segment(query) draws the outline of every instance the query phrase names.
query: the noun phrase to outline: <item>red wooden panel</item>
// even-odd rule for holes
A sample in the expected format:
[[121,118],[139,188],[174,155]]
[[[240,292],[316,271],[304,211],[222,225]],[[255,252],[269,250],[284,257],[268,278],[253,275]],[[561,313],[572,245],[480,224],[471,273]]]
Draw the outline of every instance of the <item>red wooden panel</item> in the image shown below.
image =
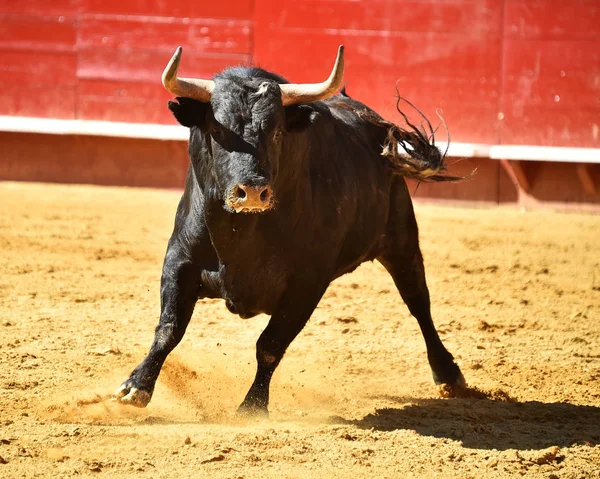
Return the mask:
[[249,21],[228,21],[228,22],[213,20],[193,20],[191,24],[189,42],[192,49],[199,53],[204,51],[209,52],[237,53],[252,54],[251,45],[252,23]]
[[78,37],[78,43],[80,47],[110,47],[129,48],[150,49],[155,50],[168,48],[175,49],[177,45],[189,46],[188,40],[190,25],[179,21],[148,21],[148,18],[123,17],[118,19],[102,17],[84,16],[79,20]]
[[410,32],[478,33],[499,36],[502,22],[502,3],[496,0],[467,1],[463,0],[449,0],[441,2],[436,0],[409,0],[405,1],[389,0],[361,0],[357,1],[339,0],[256,0],[254,18],[265,27],[271,26],[317,30],[328,29],[369,30]]
[[501,130],[503,143],[534,144],[568,146],[599,146],[600,88],[600,22],[600,5],[596,2],[581,0],[566,2],[555,0],[535,1],[506,1],[505,21],[504,73],[502,107],[505,116]]
[[557,111],[561,110],[579,108],[597,108],[600,117],[600,83],[597,76],[584,73],[567,74],[563,75],[537,77],[506,75],[503,82],[504,92],[504,103],[514,111],[521,110],[530,106],[545,106]]
[[78,108],[80,118],[85,119],[147,123],[176,123],[167,107],[167,101],[173,97],[158,83],[154,85],[138,83],[98,80],[81,80],[79,85]]
[[565,39],[566,40],[581,39],[597,39],[600,34],[600,5],[597,1],[581,0],[547,0],[541,1],[531,1],[507,2],[505,9],[505,34],[511,38]]
[[[362,33],[330,34],[326,32],[306,32],[301,30],[257,29],[255,33],[254,50],[257,62],[266,67],[274,70],[295,81],[315,81],[315,79],[326,78],[332,66],[338,45],[342,43],[346,45],[346,66],[350,72],[355,66],[368,67],[388,67],[399,76],[404,72],[410,71],[418,75],[439,76],[437,77],[470,75],[483,76],[494,76],[499,74],[501,45],[500,38],[487,41],[481,38],[458,35],[432,34],[421,35],[397,33],[383,35],[376,33]],[[272,41],[275,36],[279,41]]]
[[78,32],[78,43],[82,46],[132,48],[174,51],[178,44],[195,53],[250,53],[250,22],[243,20],[228,21],[224,20],[193,20],[185,23],[181,20],[161,21],[150,21],[146,18],[134,18],[128,17],[116,19],[101,17],[87,17],[80,18]]
[[[6,84],[25,85],[37,94],[23,98],[15,87],[4,88],[2,95],[4,114],[73,117],[76,107],[83,118],[173,123],[165,104],[170,95],[160,86],[160,75],[176,45],[184,45],[181,75],[210,77],[227,66],[249,63],[251,54],[261,66],[279,72],[293,81],[319,81],[329,74],[338,44],[346,44],[346,81],[351,95],[365,102],[391,119],[400,120],[394,109],[394,83],[399,79],[401,92],[434,120],[436,107],[443,107],[454,140],[497,143],[501,122],[503,142],[587,146],[598,146],[600,103],[600,3],[589,0],[402,0],[237,0],[207,3],[184,0],[130,0],[5,0],[0,3],[0,69]],[[500,122],[497,115],[500,109],[506,117]],[[506,43],[501,46],[502,25]]]
[[[496,143],[499,139],[498,123],[499,79],[483,81],[467,77],[422,77],[415,75],[400,77],[388,71],[377,69],[359,69],[346,77],[349,96],[365,103],[376,110],[385,117],[397,123],[402,123],[402,119],[396,110],[395,85],[397,80],[400,94],[418,107],[429,119],[434,126],[440,123],[435,110],[441,108],[448,124],[453,141],[484,143]],[[406,104],[402,102],[401,107],[415,123],[422,119]],[[440,141],[445,140],[445,132],[442,127],[435,136]]]
[[26,14],[30,15],[45,16],[49,15],[60,16],[64,15],[68,16],[76,14],[79,8],[79,4],[80,0],[3,0],[0,3],[0,13]]
[[40,17],[9,15],[0,15],[0,48],[5,49],[47,51],[70,51],[74,49],[76,41],[75,19],[63,17]]
[[504,72],[535,77],[541,75],[561,75],[563,71],[566,75],[576,72],[586,72],[590,74],[600,74],[600,38],[592,40],[554,41],[528,40],[518,40],[506,39],[504,43]]
[[127,97],[124,98],[112,97],[101,98],[97,97],[89,97],[81,96],[78,101],[79,119],[141,123],[177,124],[166,108],[166,101],[159,102],[155,100],[148,100],[143,98]]
[[0,115],[7,115],[72,119],[75,117],[75,93],[74,88],[38,87],[27,86],[25,91],[21,85],[16,85],[8,81],[0,90]]
[[[82,49],[79,55],[78,70],[77,74],[79,78],[121,80],[150,83],[160,85],[161,74],[170,58],[171,53],[136,50],[125,50],[110,48],[92,48]],[[219,55],[197,54],[186,51],[183,55],[180,70],[181,76],[204,77],[209,78],[229,65],[248,64],[250,58],[246,55]]]
[[72,86],[76,84],[76,55],[64,53],[39,53],[8,51],[0,51],[0,73],[4,84],[8,85],[13,84],[19,84],[29,86]]
[[109,80],[97,80],[81,79],[78,85],[78,91],[80,95],[85,96],[99,98],[108,97],[131,98],[158,99],[166,101],[173,97],[170,93],[166,91],[160,82],[156,84]]
[[227,18],[248,19],[251,15],[251,0],[229,0],[225,2],[213,1],[169,0],[158,0],[154,1],[140,0],[80,0],[83,13],[109,14],[116,15],[130,15],[176,17],[205,18]]
[[345,76],[345,82],[352,97],[360,93],[371,97],[375,91],[383,92],[389,96],[395,96],[395,88],[396,82],[401,95],[413,98],[421,104],[430,103],[434,109],[442,105],[441,102],[478,103],[485,102],[489,104],[499,101],[499,78],[481,78],[470,76],[438,77],[434,76],[423,76],[404,71],[396,73],[391,69],[363,67],[365,68],[355,68]]
[[504,81],[502,107],[505,117],[502,127],[502,142],[507,143],[594,147],[600,146],[599,134],[600,98],[600,40],[541,40],[507,39],[505,43],[504,60]]
[[505,115],[501,129],[503,144],[519,144],[553,146],[600,147],[600,116],[597,109],[589,108],[580,108],[569,110],[559,110],[546,106],[532,106],[523,109],[516,117],[509,110]]

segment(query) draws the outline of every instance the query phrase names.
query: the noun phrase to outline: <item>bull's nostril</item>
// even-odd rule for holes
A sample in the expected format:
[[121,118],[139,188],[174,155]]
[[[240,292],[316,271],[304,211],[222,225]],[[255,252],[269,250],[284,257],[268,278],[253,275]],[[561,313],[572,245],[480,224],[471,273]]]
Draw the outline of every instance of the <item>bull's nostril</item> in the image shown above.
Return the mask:
[[236,188],[234,192],[234,196],[239,199],[245,199],[247,195],[246,196],[246,191],[239,186],[236,186]]
[[269,188],[265,188],[261,193],[260,196],[260,200],[263,202],[267,202],[270,198],[271,195],[270,190]]

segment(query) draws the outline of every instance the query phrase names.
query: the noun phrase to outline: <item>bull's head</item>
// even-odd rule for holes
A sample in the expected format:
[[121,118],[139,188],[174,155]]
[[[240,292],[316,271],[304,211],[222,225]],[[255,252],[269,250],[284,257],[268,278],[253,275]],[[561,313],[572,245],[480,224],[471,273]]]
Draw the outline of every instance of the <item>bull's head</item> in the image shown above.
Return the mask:
[[209,162],[202,170],[210,171],[228,210],[238,212],[262,212],[271,209],[275,203],[273,188],[286,135],[310,122],[298,121],[298,105],[325,99],[335,94],[342,85],[344,65],[343,46],[340,46],[332,73],[325,82],[313,84],[289,84],[276,81],[275,76],[259,70],[227,70],[213,80],[178,78],[177,73],[182,51],[180,46],[168,64],[162,76],[163,84],[168,91],[178,97],[178,102],[169,102],[169,107],[178,121],[191,129],[190,144],[190,154],[193,162]]

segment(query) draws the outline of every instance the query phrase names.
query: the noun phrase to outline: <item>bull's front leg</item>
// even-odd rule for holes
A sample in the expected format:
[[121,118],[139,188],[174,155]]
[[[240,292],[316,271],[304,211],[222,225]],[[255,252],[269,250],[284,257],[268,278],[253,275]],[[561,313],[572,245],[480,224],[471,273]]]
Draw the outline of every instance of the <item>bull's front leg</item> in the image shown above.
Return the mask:
[[317,289],[314,284],[293,287],[285,293],[282,301],[270,320],[267,326],[257,341],[256,348],[257,371],[253,383],[238,410],[238,414],[245,415],[249,414],[268,415],[270,382],[274,372],[281,360],[287,348],[303,328],[309,319],[325,291],[327,285]]
[[161,281],[161,314],[159,323],[155,331],[155,337],[147,356],[131,373],[129,377],[118,389],[114,395],[119,402],[139,407],[146,407],[151,399],[156,382],[164,362],[171,351],[175,348],[182,338],[188,325],[201,290],[201,278],[202,266],[191,259],[191,255],[181,247],[173,237],[168,248],[163,266]]

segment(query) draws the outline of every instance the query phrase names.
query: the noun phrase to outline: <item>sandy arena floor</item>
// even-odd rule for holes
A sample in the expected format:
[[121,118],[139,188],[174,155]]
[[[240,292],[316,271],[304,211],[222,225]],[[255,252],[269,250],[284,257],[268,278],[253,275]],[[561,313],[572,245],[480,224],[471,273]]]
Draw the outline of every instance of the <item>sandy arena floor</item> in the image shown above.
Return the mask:
[[333,284],[300,337],[293,343],[273,380],[270,420],[242,422],[233,416],[254,375],[254,343],[268,318],[242,320],[229,314],[220,300],[200,301],[186,336],[166,364],[149,408],[140,411],[106,399],[145,355],[159,314],[159,275],[179,193],[135,189],[0,183],[0,477],[229,478],[484,478],[525,477],[551,479],[600,478],[600,216],[418,206],[417,213],[437,329],[462,368],[468,383],[488,393],[489,399],[440,399],[430,376],[422,336],[381,265],[367,264]]

